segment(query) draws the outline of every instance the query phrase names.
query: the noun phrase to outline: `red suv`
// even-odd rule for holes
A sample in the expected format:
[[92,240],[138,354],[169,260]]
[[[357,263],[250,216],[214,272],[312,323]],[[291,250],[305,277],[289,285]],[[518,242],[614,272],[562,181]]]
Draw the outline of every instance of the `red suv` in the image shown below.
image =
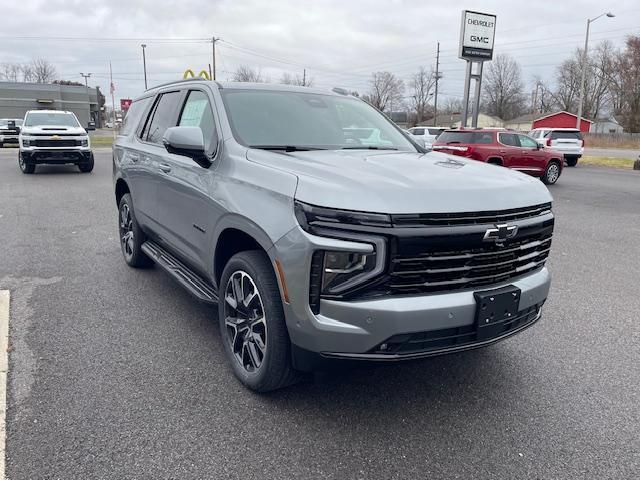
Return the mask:
[[452,154],[517,170],[539,178],[546,184],[554,184],[561,175],[563,164],[563,154],[553,150],[544,148],[529,136],[508,130],[479,129],[467,130],[448,130],[442,133],[433,144],[432,149],[435,151]]

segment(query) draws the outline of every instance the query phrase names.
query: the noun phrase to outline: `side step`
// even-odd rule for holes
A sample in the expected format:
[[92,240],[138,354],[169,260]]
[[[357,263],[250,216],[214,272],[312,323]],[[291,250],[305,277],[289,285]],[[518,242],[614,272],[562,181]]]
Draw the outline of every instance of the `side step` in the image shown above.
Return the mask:
[[196,298],[206,303],[213,304],[217,303],[218,297],[214,288],[203,278],[199,275],[195,273],[188,267],[174,256],[163,248],[152,241],[146,241],[141,247],[142,251]]

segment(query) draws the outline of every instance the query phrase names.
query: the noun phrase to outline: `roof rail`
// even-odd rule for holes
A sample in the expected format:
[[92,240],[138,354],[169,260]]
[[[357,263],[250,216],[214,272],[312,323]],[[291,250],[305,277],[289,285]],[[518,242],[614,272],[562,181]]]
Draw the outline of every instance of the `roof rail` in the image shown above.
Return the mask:
[[196,77],[194,78],[180,79],[172,81],[157,85],[154,86],[146,89],[145,92],[154,89],[162,87],[179,83],[186,83],[194,81],[210,81],[206,79],[201,77]]

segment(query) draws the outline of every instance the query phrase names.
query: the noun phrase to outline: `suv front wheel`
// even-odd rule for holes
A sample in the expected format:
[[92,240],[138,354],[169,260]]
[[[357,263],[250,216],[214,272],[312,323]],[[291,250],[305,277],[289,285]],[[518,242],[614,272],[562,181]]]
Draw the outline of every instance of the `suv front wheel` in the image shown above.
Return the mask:
[[258,392],[266,392],[284,387],[295,382],[298,376],[291,363],[291,349],[278,284],[268,256],[262,251],[254,250],[241,252],[233,256],[224,268],[220,283],[219,318],[220,330],[225,352],[235,375],[246,387]]

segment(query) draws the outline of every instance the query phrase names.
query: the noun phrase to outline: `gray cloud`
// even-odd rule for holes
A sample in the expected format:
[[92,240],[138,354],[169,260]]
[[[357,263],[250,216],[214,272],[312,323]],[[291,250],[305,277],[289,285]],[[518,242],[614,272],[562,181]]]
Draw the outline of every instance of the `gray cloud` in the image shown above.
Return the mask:
[[[522,64],[524,80],[529,83],[535,74],[550,80],[557,64],[583,43],[586,18],[598,15],[606,8],[602,2],[591,1],[539,2],[517,1],[423,2],[400,0],[372,1],[319,0],[312,2],[285,0],[260,1],[198,0],[178,2],[173,1],[114,0],[107,2],[89,2],[78,0],[49,0],[12,2],[12,14],[0,33],[0,61],[26,61],[35,57],[46,58],[55,64],[64,80],[82,80],[78,72],[92,72],[91,84],[100,86],[108,94],[108,64],[112,61],[117,98],[136,96],[144,87],[140,43],[146,43],[150,85],[179,78],[186,68],[205,69],[211,60],[211,44],[201,40],[186,41],[165,39],[205,39],[214,35],[228,42],[218,44],[218,77],[226,80],[239,64],[253,65],[275,81],[285,72],[301,73],[303,66],[319,87],[343,86],[363,92],[367,90],[369,74],[377,70],[390,70],[406,80],[420,66],[434,64],[436,42],[441,41],[441,69],[445,75],[440,88],[444,96],[461,96],[465,63],[457,58],[460,12],[464,8],[497,14],[496,51],[514,54]],[[620,0],[615,7],[616,18],[600,20],[592,26],[592,45],[605,38],[621,46],[626,35],[640,32],[637,21],[640,8],[634,0]],[[63,40],[49,37],[82,37],[87,39]],[[47,37],[38,39],[11,38],[16,36]]]

